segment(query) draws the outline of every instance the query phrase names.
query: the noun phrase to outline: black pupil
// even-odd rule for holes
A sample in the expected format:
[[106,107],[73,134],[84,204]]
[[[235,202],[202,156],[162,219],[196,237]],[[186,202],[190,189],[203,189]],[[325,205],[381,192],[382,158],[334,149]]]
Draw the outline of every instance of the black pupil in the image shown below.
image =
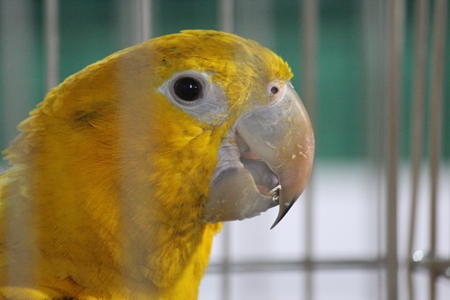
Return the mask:
[[178,79],[175,84],[174,89],[177,96],[183,100],[188,101],[193,101],[199,98],[201,93],[201,86],[199,82],[195,79],[190,77],[185,77]]

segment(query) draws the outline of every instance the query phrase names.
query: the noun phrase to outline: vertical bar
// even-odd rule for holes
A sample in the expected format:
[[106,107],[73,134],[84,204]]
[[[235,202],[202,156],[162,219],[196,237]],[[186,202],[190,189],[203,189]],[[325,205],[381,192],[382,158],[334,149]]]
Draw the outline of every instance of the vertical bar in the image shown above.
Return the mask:
[[[319,0],[301,0],[300,3],[302,12],[301,19],[302,19],[303,53],[302,57],[303,71],[302,94],[303,92],[305,106],[307,107],[312,124],[315,124],[316,95],[317,61],[317,48],[318,24],[319,14],[318,10],[319,4]],[[305,269],[306,273],[305,278],[305,282],[304,299],[310,300],[314,299],[313,281],[313,266],[312,261],[313,257],[314,235],[314,221],[313,217],[314,213],[313,201],[314,197],[314,172],[312,172],[305,198],[305,213],[304,217],[305,227]]]
[[269,48],[272,48],[276,34],[274,30],[274,24],[273,19],[275,2],[268,0],[249,0],[245,1],[235,1],[235,6],[234,10],[237,14],[237,18],[236,24],[239,28],[239,33],[242,35],[255,40],[261,44]]
[[134,29],[132,18],[134,18],[134,9],[130,9],[130,1],[126,2],[122,0],[116,0],[114,3],[115,7],[116,17],[116,22],[115,22],[117,33],[119,37],[120,44],[120,48],[124,48],[129,46],[135,44]]
[[152,28],[152,20],[151,16],[152,10],[151,11],[152,5],[152,4],[151,0],[141,0],[142,2],[142,37],[141,37],[143,41],[145,41],[151,38]]
[[411,117],[412,130],[411,133],[411,203],[409,221],[408,251],[407,255],[408,261],[407,280],[409,300],[415,299],[413,280],[414,264],[412,259],[414,248],[414,240],[416,231],[417,202],[423,150],[422,146],[424,142],[424,123],[426,90],[427,56],[427,48],[429,0],[415,0],[415,46],[414,69],[414,78],[412,91],[413,99],[413,111]]
[[230,33],[234,32],[234,19],[233,15],[234,9],[234,1],[232,0],[219,0],[220,3],[219,8],[220,26],[219,27],[221,31],[230,32]]
[[[33,0],[16,0],[14,1],[0,1],[0,32],[1,36],[0,51],[2,70],[1,80],[2,84],[2,113],[0,117],[0,128],[5,139],[9,141],[17,135],[16,125],[26,117],[31,106],[31,101],[36,97],[36,92],[33,88],[33,78],[36,71],[35,67],[33,41],[34,35]],[[14,253],[15,257],[20,258],[20,263],[14,259],[10,261],[6,279],[8,286],[34,286],[35,279],[31,271],[36,265],[35,256],[27,250],[34,246],[35,232],[33,222],[34,218],[32,201],[24,201],[17,196],[15,205],[1,207],[5,210],[4,229],[5,239],[8,244],[5,248],[10,248]],[[30,180],[26,173],[24,180]],[[11,219],[7,216],[17,216]],[[6,253],[4,258],[9,259]],[[22,247],[16,247],[20,243]]]
[[134,35],[134,43],[138,43],[142,42],[151,38],[152,23],[151,12],[152,5],[151,0],[133,0],[133,12],[134,18],[131,19],[135,22],[133,27]]
[[44,17],[45,37],[45,54],[46,76],[46,89],[49,90],[54,87],[58,85],[59,81],[59,39],[58,12],[59,0],[45,0],[44,3],[45,19]]
[[18,123],[28,116],[28,108],[32,107],[30,102],[34,98],[32,88],[31,90],[34,69],[33,52],[33,26],[32,11],[33,3],[29,0],[18,0],[16,1],[0,1],[1,54],[2,76],[2,106],[3,112],[0,118],[0,128],[6,141],[11,141],[18,133],[16,127]]
[[231,229],[231,224],[225,221],[222,228],[223,249],[222,268],[222,273],[221,296],[221,300],[229,300],[230,298],[231,283],[230,276],[230,251]]
[[[441,152],[442,121],[443,119],[442,112],[444,60],[445,44],[447,21],[447,0],[436,0],[434,4],[433,40],[432,57],[431,91],[430,100],[431,107],[430,130],[430,206],[430,246],[429,255],[432,262],[436,260],[437,236],[437,212],[438,208],[437,203],[439,164]],[[429,271],[429,300],[436,300],[436,285],[437,273],[433,263]]]
[[312,122],[314,123],[315,119],[316,99],[317,57],[318,17],[318,12],[319,0],[301,0],[302,4],[302,23],[303,29],[302,33],[303,39],[303,54],[302,58],[304,77],[303,75],[302,92],[304,96],[304,102],[307,107]]
[[[384,254],[385,242],[384,237],[385,229],[380,225],[385,223],[385,200],[385,163],[384,159],[385,155],[386,129],[386,123],[379,121],[385,118],[385,103],[379,99],[386,99],[386,84],[385,80],[386,68],[386,22],[385,7],[386,3],[382,0],[364,0],[363,7],[362,21],[364,25],[364,33],[366,64],[366,95],[367,135],[368,139],[367,146],[367,154],[370,171],[368,180],[372,192],[368,192],[372,197],[370,206],[368,206],[369,214],[373,219],[372,223],[369,229],[375,231],[376,252],[380,261]],[[377,288],[369,290],[371,296],[375,299],[381,299],[382,290],[385,289],[384,272],[384,266],[380,263],[377,272]]]
[[[222,300],[229,300],[231,296],[230,260],[230,251],[231,229],[232,224],[225,222],[222,228],[223,247],[222,270],[221,297]],[[231,34],[234,30],[234,0],[219,0],[219,16],[220,22],[219,27],[221,31],[230,32]]]
[[397,243],[398,237],[397,233],[398,227],[397,228],[398,182],[399,136],[399,126],[401,95],[401,72],[403,56],[404,13],[404,0],[393,0],[388,2],[388,54],[387,85],[387,167],[386,171],[387,189],[387,210],[386,214],[387,218],[387,253],[386,257],[387,285],[387,300],[394,300],[398,299],[398,256]]

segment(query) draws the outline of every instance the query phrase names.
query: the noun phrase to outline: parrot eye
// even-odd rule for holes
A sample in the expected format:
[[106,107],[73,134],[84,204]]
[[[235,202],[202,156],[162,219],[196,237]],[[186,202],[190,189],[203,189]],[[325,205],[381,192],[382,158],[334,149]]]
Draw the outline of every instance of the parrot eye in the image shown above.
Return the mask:
[[209,75],[205,73],[201,73],[191,70],[174,74],[174,76],[161,86],[160,91],[170,99],[172,103],[184,110],[193,110],[192,113],[196,110],[201,110],[204,108],[194,108],[196,107],[201,107],[211,105],[210,101],[206,101],[210,96],[212,84],[211,86]]
[[226,95],[224,94],[223,89],[212,81],[209,74],[205,72],[199,72],[196,70],[187,70],[182,72],[176,73],[159,87],[159,91],[175,106],[185,112],[193,116],[199,121],[210,124],[217,124],[223,121],[227,115],[228,107]]
[[191,77],[182,77],[177,80],[174,85],[174,91],[177,96],[181,99],[185,101],[194,101],[198,99],[201,95],[202,91],[202,86],[200,82],[196,79]]

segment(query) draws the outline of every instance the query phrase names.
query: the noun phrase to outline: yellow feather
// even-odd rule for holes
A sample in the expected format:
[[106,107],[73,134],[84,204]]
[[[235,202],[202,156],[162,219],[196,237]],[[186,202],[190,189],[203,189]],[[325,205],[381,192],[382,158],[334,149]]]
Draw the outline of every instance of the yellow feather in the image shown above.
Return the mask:
[[[44,100],[19,127],[22,133],[12,142],[5,156],[13,166],[0,177],[0,193],[2,216],[1,232],[0,295],[17,299],[71,296],[83,299],[196,299],[200,281],[206,267],[214,234],[220,230],[221,224],[205,224],[200,221],[200,214],[208,192],[210,179],[217,162],[219,145],[236,119],[249,108],[262,104],[249,102],[250,95],[265,93],[260,84],[274,79],[287,80],[293,77],[287,64],[269,50],[256,43],[230,34],[213,31],[184,31],[179,34],[160,37],[116,53],[71,76],[48,94]],[[222,122],[202,123],[173,105],[157,89],[177,72],[190,69],[211,74],[212,80],[222,88],[228,101],[227,118]]]

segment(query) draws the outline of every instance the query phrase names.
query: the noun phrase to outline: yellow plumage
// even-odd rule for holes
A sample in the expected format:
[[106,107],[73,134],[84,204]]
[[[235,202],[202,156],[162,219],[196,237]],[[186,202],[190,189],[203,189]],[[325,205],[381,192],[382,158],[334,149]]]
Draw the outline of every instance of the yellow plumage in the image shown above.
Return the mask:
[[[201,222],[202,210],[208,195],[211,178],[218,161],[218,152],[222,141],[240,116],[253,107],[267,104],[264,97],[266,82],[273,80],[288,81],[292,75],[288,65],[269,50],[255,43],[230,34],[211,31],[184,31],[179,34],[160,37],[116,53],[67,78],[62,84],[50,91],[44,100],[19,127],[21,133],[4,153],[12,167],[0,176],[1,222],[0,253],[0,295],[9,299],[50,299],[64,296],[79,299],[196,299],[200,281],[206,268],[214,234],[220,230],[221,223],[214,224]],[[210,122],[204,122],[173,105],[161,91],[161,86],[175,74],[187,70],[203,71],[223,92],[227,101],[226,111],[211,115]]]

